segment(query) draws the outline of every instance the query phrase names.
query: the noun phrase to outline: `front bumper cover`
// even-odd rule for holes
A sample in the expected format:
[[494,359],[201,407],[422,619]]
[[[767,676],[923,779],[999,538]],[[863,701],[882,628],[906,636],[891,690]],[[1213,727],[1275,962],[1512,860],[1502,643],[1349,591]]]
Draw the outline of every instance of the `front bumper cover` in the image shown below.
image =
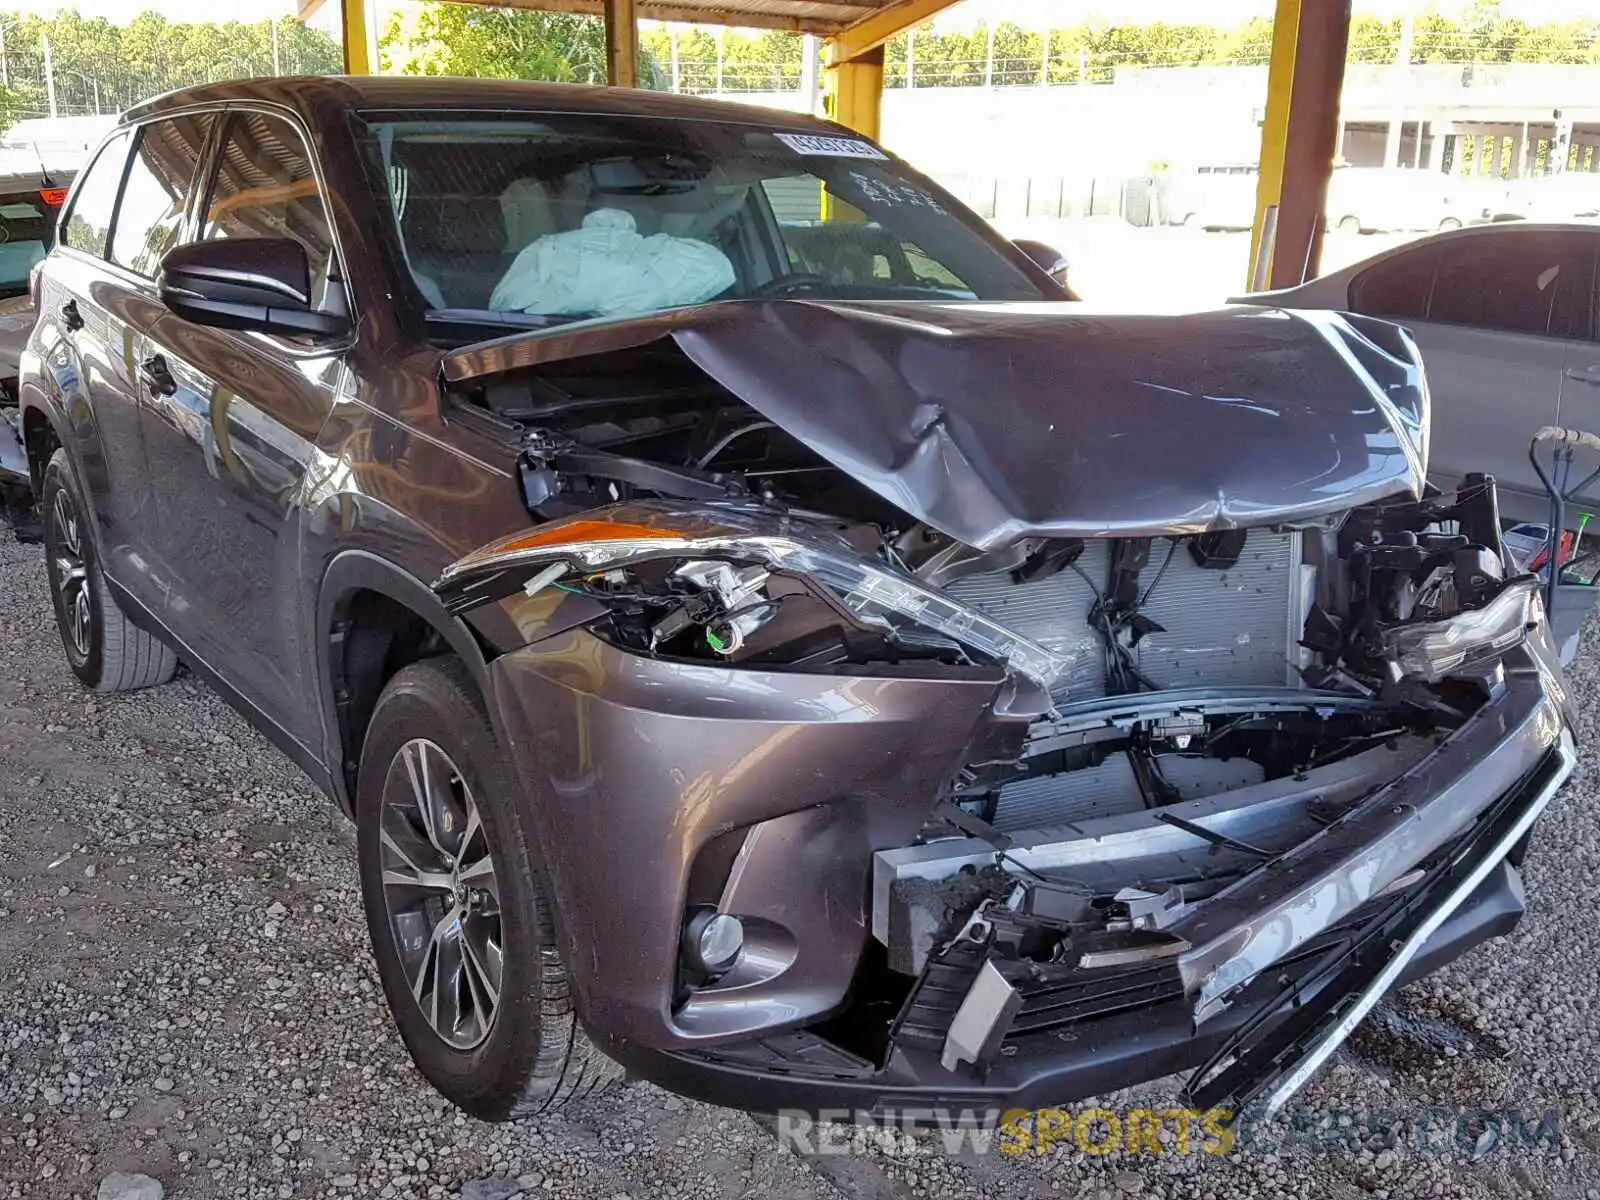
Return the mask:
[[[745,1108],[991,1106],[1058,1102],[1200,1065],[1269,1005],[1281,1009],[1279,976],[1298,981],[1330,947],[1324,938],[1367,920],[1375,897],[1511,796],[1530,819],[1570,770],[1569,706],[1547,638],[1508,655],[1499,694],[1430,754],[1307,843],[1196,908],[1193,948],[1223,947],[1216,957],[1165,960],[1166,977],[1144,981],[1117,1004],[1093,996],[1072,1019],[1036,1021],[1026,1002],[995,1061],[943,1070],[938,1045],[920,1043],[905,1016],[885,1056],[865,1062],[808,1030],[861,998],[851,990],[870,937],[870,876],[874,851],[910,844],[950,780],[992,731],[1004,673],[979,669],[821,675],[648,660],[617,649],[576,627],[503,654],[491,664],[495,720],[517,766],[579,1013],[591,1037],[611,1055],[675,1089]],[[1513,925],[1521,908],[1514,870],[1489,848],[1485,878],[1452,915],[1437,896],[1395,934],[1412,942],[1408,961],[1382,978],[1380,992]],[[722,907],[746,917],[764,973],[686,992],[680,974],[679,933],[702,866],[728,843],[739,851],[716,872]],[[1326,977],[1342,998],[1369,990],[1341,968]],[[1321,1026],[1294,1041],[1309,1054]],[[957,1005],[966,988],[953,976],[947,989]],[[1344,999],[1329,1010],[1333,1022],[1349,1010]]]
[[1177,974],[1162,965],[1126,973],[1114,989],[1038,990],[1028,994],[987,1070],[940,1065],[943,1036],[981,960],[931,964],[902,1017],[894,1049],[882,1069],[826,1049],[802,1030],[743,1045],[697,1051],[633,1055],[629,1064],[675,1089],[714,1103],[771,1110],[870,1112],[883,1118],[954,1114],[981,1121],[1004,1112],[1059,1104],[1229,1060],[1233,1064],[1203,1080],[1191,1079],[1187,1098],[1194,1107],[1238,1113],[1264,1094],[1276,1108],[1299,1088],[1382,994],[1441,967],[1485,940],[1511,932],[1525,909],[1516,845],[1571,771],[1571,741],[1568,737],[1476,823],[1441,866],[1410,890],[1319,937],[1238,992],[1228,1010],[1197,1028]]

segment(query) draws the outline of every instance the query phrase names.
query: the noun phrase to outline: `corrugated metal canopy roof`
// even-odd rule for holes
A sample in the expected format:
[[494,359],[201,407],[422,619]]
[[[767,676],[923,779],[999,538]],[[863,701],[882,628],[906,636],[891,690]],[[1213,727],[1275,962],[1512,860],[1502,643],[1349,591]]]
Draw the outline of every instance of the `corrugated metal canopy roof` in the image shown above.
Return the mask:
[[[782,29],[830,36],[880,11],[898,6],[901,0],[638,0],[637,14],[640,19]],[[602,15],[604,10],[603,0],[494,0],[495,6],[533,10]]]

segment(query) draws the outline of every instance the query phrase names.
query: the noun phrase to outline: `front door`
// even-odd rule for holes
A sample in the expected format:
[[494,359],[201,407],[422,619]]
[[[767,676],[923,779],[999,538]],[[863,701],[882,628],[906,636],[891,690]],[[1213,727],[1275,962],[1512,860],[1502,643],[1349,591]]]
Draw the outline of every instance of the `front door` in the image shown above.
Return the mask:
[[[342,374],[342,347],[314,340],[202,328],[165,310],[138,350],[151,386],[144,428],[160,525],[159,543],[162,560],[178,565],[180,609],[169,614],[169,625],[191,650],[280,728],[305,742],[313,736],[299,715],[315,682],[301,675],[311,656],[303,651],[297,596],[300,494],[318,434],[332,409]],[[200,238],[293,237],[305,247],[312,267],[314,304],[343,284],[329,274],[334,242],[305,139],[290,121],[272,114],[237,110],[229,116],[196,228]]]

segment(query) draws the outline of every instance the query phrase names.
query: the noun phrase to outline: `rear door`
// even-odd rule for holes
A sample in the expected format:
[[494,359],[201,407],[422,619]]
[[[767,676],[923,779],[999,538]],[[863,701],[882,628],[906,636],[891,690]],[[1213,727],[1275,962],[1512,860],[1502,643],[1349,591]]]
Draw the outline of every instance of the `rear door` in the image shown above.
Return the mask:
[[61,227],[60,243],[41,278],[40,319],[37,335],[47,389],[53,392],[69,423],[70,450],[94,514],[105,571],[149,607],[162,586],[149,572],[148,544],[153,525],[152,500],[138,416],[138,396],[133,365],[134,333],[126,322],[131,299],[124,281],[105,259],[134,131],[121,129],[102,146],[76,188]]
[[[161,526],[157,541],[162,558],[175,566],[186,606],[170,618],[172,629],[191,649],[279,727],[309,744],[314,732],[303,728],[308,679],[292,584],[298,568],[300,491],[316,452],[314,443],[334,404],[345,342],[230,331],[197,325],[165,310],[140,349],[154,382],[145,429]],[[311,266],[313,304],[348,309],[326,199],[307,140],[295,124],[275,114],[238,109],[229,114],[197,205],[196,238],[290,237],[302,243]]]

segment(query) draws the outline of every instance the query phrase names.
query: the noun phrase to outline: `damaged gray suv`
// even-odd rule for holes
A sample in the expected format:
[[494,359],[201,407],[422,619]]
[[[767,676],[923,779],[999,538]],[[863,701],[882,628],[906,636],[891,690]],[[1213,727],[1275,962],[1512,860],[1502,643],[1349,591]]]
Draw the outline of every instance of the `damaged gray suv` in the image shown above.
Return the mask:
[[1531,825],[1573,767],[1572,718],[1535,581],[1508,565],[1492,479],[1473,475],[1451,496],[1426,488],[1429,395],[1405,331],[1369,318],[1244,308],[1174,317],[1093,314],[936,185],[847,131],[812,119],[644,93],[468,80],[253,80],[173,94],[130,111],[75,185],[56,247],[34,279],[40,319],[21,367],[21,416],[65,653],[81,682],[101,691],[160,684],[184,661],[270,736],[357,822],[360,878],[374,953],[398,1031],[426,1078],[469,1113],[504,1120],[592,1091],[628,1068],[681,1092],[747,1108],[994,1111],[1062,1102],[1183,1069],[1196,1107],[1282,1104],[1386,991],[1513,927],[1522,910],[1519,864]]

